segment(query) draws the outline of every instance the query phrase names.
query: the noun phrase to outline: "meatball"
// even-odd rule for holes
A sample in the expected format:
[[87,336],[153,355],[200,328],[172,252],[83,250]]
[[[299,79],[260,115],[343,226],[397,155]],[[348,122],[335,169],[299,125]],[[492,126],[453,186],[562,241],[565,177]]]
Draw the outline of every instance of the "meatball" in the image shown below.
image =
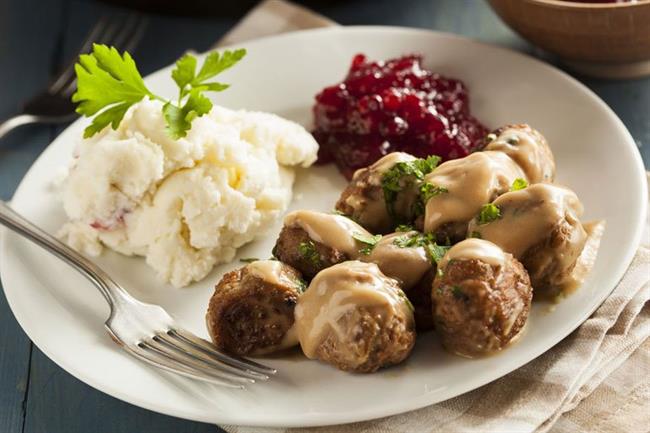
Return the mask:
[[298,271],[287,265],[276,261],[264,260],[250,263],[246,266],[225,274],[217,285],[209,303],[206,320],[209,335],[216,346],[223,351],[239,355],[256,355],[267,354],[297,345],[298,341],[294,329],[294,309],[298,299],[306,285]]
[[561,293],[572,280],[572,272],[587,240],[587,234],[579,219],[583,209],[582,205],[574,192],[566,188],[550,184],[541,183],[532,185],[520,190],[505,193],[492,203],[499,211],[499,217],[489,222],[473,219],[468,228],[468,234],[493,242],[522,262],[528,272],[537,297],[554,297]]
[[523,171],[513,160],[502,152],[490,151],[472,153],[466,157],[445,162],[424,178],[424,182],[431,185],[430,189],[435,192],[426,201],[423,230],[428,233],[435,233],[440,243],[449,239],[450,243],[454,243],[464,239],[467,229],[467,224],[480,210],[483,205],[490,202],[500,195],[508,191],[515,180],[519,178],[525,178]]
[[387,276],[398,280],[402,289],[408,294],[408,290],[417,284],[432,267],[432,262],[423,243],[417,241],[421,238],[422,234],[416,231],[390,233],[380,239],[368,254],[359,254],[358,259],[365,262],[369,262],[377,264],[380,270]]
[[432,288],[437,269],[434,265],[415,286],[405,290],[406,295],[414,307],[414,315],[417,332],[427,331],[434,328],[432,300]]
[[392,231],[394,227],[401,223],[410,223],[414,218],[413,210],[418,197],[415,179],[411,176],[405,176],[399,180],[402,190],[397,193],[394,201],[387,205],[382,184],[382,177],[398,163],[406,163],[418,160],[414,156],[401,152],[394,152],[383,157],[369,167],[357,170],[350,183],[342,193],[335,207],[339,211],[355,220],[370,232],[384,234]]
[[360,255],[359,260],[376,264],[385,275],[399,281],[401,287],[414,307],[414,313],[417,330],[427,330],[432,328],[431,309],[431,286],[435,269],[435,261],[430,255],[425,247],[426,241],[422,233],[414,231],[398,232],[383,236],[368,255]]
[[487,135],[489,141],[484,150],[491,151],[501,151],[509,156],[521,167],[530,183],[549,182],[553,182],[555,175],[555,163],[553,155],[544,136],[538,131],[525,124],[516,124],[502,127]]
[[433,283],[432,300],[435,326],[443,345],[448,351],[461,355],[471,357],[487,354],[502,349],[518,335],[525,325],[531,307],[532,289],[528,275],[522,264],[511,255],[488,241],[476,239],[468,239],[453,246],[439,264],[441,271],[436,277]]
[[357,239],[370,239],[374,237],[362,227],[345,216],[303,210],[291,212],[285,217],[284,226],[280,233],[273,251],[275,257],[299,270],[305,278],[311,279],[321,270],[341,262],[355,258],[359,255],[359,250],[363,248],[363,243]]
[[356,261],[348,261],[333,266],[318,273],[303,296],[299,298],[295,313],[297,334],[303,351],[308,358],[321,360],[345,371],[369,373],[384,367],[402,362],[410,353],[414,345],[416,335],[412,308],[396,280],[386,277],[375,264]]

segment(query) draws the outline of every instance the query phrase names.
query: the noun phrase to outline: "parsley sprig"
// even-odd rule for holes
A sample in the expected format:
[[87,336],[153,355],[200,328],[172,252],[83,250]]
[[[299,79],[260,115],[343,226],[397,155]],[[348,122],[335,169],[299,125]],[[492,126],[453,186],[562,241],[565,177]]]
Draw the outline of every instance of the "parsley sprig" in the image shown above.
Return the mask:
[[322,266],[322,264],[319,252],[317,251],[315,243],[311,240],[310,240],[299,243],[298,250],[301,256],[306,260],[310,262],[313,266],[318,267]]
[[398,219],[395,210],[395,202],[399,193],[404,189],[409,187],[417,180],[422,180],[425,176],[435,169],[440,161],[440,156],[432,155],[424,159],[419,158],[411,161],[399,162],[382,175],[381,184],[388,213],[394,220]]
[[432,263],[437,264],[451,247],[448,246],[438,245],[436,241],[433,233],[422,233],[418,232],[416,233],[407,233],[397,237],[393,240],[393,244],[401,248],[412,248],[423,247],[427,253]]
[[528,186],[528,183],[525,179],[521,178],[516,178],[513,182],[511,186],[510,191],[516,191],[524,189]]
[[492,203],[490,203],[482,206],[481,210],[477,218],[478,224],[483,225],[489,223],[498,219],[501,217],[501,213],[500,208]]
[[361,233],[355,232],[351,234],[353,238],[364,245],[360,250],[359,248],[359,253],[365,255],[370,255],[372,251],[377,244],[382,238],[382,235],[378,234],[379,235],[365,235]]
[[91,137],[109,125],[114,129],[118,128],[121,121],[130,107],[145,98],[164,102],[163,111],[168,134],[175,140],[186,136],[193,120],[209,112],[213,103],[203,94],[208,91],[218,92],[229,88],[227,84],[209,80],[235,64],[247,54],[244,49],[209,53],[197,73],[197,58],[190,54],[186,54],[177,61],[171,76],[180,89],[178,99],[174,102],[156,95],[147,88],[134,60],[128,52],[119,53],[116,48],[94,43],[91,54],[81,55],[75,67],[77,78],[77,90],[72,96],[72,101],[77,104],[76,113],[89,117],[94,117],[91,123],[84,131],[84,138]]

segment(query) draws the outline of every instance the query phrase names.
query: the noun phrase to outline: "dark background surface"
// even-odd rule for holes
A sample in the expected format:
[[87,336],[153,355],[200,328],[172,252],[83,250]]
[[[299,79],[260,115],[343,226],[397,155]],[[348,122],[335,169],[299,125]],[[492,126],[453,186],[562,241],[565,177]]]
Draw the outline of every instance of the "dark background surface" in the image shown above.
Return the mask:
[[[94,433],[113,432],[216,432],[215,426],[176,419],[141,409],[108,396],[82,383],[58,367],[33,345],[16,322],[2,293],[0,300],[0,432]],[[103,13],[121,9],[111,5],[88,0],[0,0],[0,81],[1,85],[0,120],[15,114],[24,100],[43,88],[60,67],[70,60],[88,31]],[[375,24],[419,27],[458,33],[539,56],[538,52],[504,26],[482,0],[368,0],[326,1],[302,1],[323,15],[343,24]],[[176,8],[176,13],[199,13],[198,17],[150,13],[147,30],[135,54],[141,71],[146,74],[172,62],[187,49],[205,50],[238,21],[254,1],[232,1],[204,0],[202,5],[209,5],[209,11],[199,8],[191,11],[186,2],[165,0],[161,2]],[[612,107],[629,129],[641,150],[646,166],[650,165],[650,79],[610,81],[578,77]],[[21,178],[35,159],[62,129],[57,127],[27,126],[13,132],[0,141],[0,199],[10,199]],[[134,3],[156,3],[139,0]]]

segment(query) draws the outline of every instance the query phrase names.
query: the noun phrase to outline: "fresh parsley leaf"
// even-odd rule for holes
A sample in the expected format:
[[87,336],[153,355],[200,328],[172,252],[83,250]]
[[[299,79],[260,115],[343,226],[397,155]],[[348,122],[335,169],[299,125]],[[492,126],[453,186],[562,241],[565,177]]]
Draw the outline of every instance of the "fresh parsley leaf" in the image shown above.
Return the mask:
[[176,61],[176,67],[172,70],[171,75],[179,88],[180,92],[180,98],[184,97],[183,91],[186,87],[191,84],[195,77],[195,73],[197,64],[197,59],[192,54],[186,54]]
[[413,231],[414,229],[414,227],[410,225],[406,224],[399,224],[395,229],[396,232],[406,232]]
[[426,204],[429,199],[437,195],[449,192],[447,188],[431,184],[432,183],[424,182],[419,188],[420,195],[422,202]]
[[528,186],[528,182],[524,179],[522,178],[518,178],[514,180],[510,189],[510,191],[516,191],[524,189]]
[[355,232],[352,233],[352,237],[359,242],[366,245],[359,250],[360,254],[369,255],[376,245],[381,239],[383,235],[377,234],[379,235],[364,235],[360,233]]
[[167,102],[163,107],[163,112],[167,125],[166,129],[168,133],[172,138],[177,139],[185,136],[191,127],[191,124],[194,119],[208,113],[211,109],[213,105],[211,101],[196,89],[192,89],[184,105],[179,107],[171,102]]
[[418,197],[413,206],[413,213],[416,217],[424,214],[425,212],[427,202],[433,197],[448,192],[447,188],[435,185],[428,182],[424,182],[419,186],[418,191]]
[[320,254],[319,254],[313,241],[309,239],[308,241],[300,243],[298,249],[302,257],[312,263],[316,267],[320,267],[321,263]]
[[243,58],[246,54],[246,49],[238,49],[233,51],[226,50],[221,54],[216,51],[209,53],[206,58],[196,78],[196,82],[203,82],[217,75],[227,69],[233,66]]
[[91,124],[84,130],[84,137],[88,138],[99,132],[109,125],[114,129],[117,129],[127,110],[133,105],[146,97],[164,102],[163,109],[167,132],[172,138],[178,139],[186,135],[194,119],[208,113],[212,107],[212,102],[202,94],[208,91],[218,92],[229,88],[227,84],[207,81],[235,64],[245,56],[246,51],[242,49],[220,53],[216,52],[209,53],[200,70],[196,72],[197,60],[192,54],[186,54],[177,61],[172,73],[172,78],[179,88],[179,97],[175,103],[154,94],[148,89],[133,59],[127,51],[121,54],[113,47],[94,43],[91,54],[81,55],[75,67],[77,78],[77,90],[72,97],[72,102],[77,103],[76,111],[80,114],[89,117],[95,116]]
[[94,44],[92,53],[81,55],[75,67],[77,78],[77,90],[72,96],[72,102],[77,103],[76,112],[82,115],[90,117],[102,111],[84,131],[84,138],[90,137],[110,124],[116,130],[129,107],[146,97],[154,98],[153,94],[147,89],[132,57],[126,51],[121,55],[115,48],[104,45]]
[[393,240],[393,244],[401,248],[414,248],[423,247],[427,253],[433,265],[438,263],[447,252],[450,247],[446,246],[438,245],[435,240],[434,236],[431,232],[426,234],[420,233],[410,234],[412,235],[407,234],[397,237]]
[[449,249],[449,247],[437,245],[434,241],[433,243],[429,242],[424,245],[424,247],[428,254],[432,263],[438,263],[444,256]]
[[501,217],[501,213],[499,207],[491,203],[483,205],[477,219],[479,225],[487,224]]
[[472,231],[469,237],[472,238],[482,239],[482,236],[480,232],[476,231]]

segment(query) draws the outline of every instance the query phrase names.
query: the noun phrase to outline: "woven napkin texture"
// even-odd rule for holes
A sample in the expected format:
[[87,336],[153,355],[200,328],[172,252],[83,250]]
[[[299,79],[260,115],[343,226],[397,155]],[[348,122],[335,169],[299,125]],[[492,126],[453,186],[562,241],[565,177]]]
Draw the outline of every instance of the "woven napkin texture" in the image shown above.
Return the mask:
[[[616,432],[650,432],[650,297],[650,222],[647,222],[642,244],[627,272],[613,292],[591,317],[569,336],[543,355],[500,379],[456,398],[412,412],[372,421],[328,427],[297,429],[277,429],[222,426],[229,433],[281,432],[304,433],[472,432]],[[337,24],[302,7],[280,0],[268,0],[261,3],[221,40],[218,45],[232,44],[259,37],[316,27],[332,26]]]

